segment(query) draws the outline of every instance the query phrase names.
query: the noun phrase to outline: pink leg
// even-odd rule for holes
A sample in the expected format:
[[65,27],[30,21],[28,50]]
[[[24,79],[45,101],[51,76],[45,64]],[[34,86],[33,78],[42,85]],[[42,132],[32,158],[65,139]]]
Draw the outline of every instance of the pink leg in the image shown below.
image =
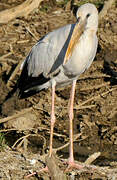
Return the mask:
[[[52,154],[52,150],[53,138],[53,132],[55,121],[55,114],[54,109],[55,95],[55,85],[53,85],[52,88],[52,100],[51,115],[51,123],[50,138],[50,145],[49,156],[53,155]],[[48,168],[46,165],[46,167],[41,169],[38,173],[47,172],[48,172]],[[33,173],[28,175],[25,177],[28,178],[36,174],[36,172]]]
[[[48,172],[48,168],[47,165],[44,169],[43,167],[40,171],[39,169],[38,174],[40,174],[44,172]],[[29,178],[37,174],[36,172],[34,172],[30,174],[26,176],[25,177],[25,178]]]
[[53,85],[52,88],[52,101],[51,114],[51,125],[50,138],[50,147],[49,156],[53,155],[52,154],[52,150],[53,140],[53,132],[55,121],[55,114],[54,110],[55,96],[55,85]]
[[76,80],[74,80],[72,85],[72,89],[71,90],[69,104],[68,109],[70,124],[70,131],[69,129],[70,133],[70,145],[69,154],[69,158],[68,165],[69,163],[68,169],[71,168],[75,168],[79,169],[83,167],[82,166],[77,164],[76,165],[74,161],[73,150],[73,116],[74,118],[73,109],[74,100],[75,92]]

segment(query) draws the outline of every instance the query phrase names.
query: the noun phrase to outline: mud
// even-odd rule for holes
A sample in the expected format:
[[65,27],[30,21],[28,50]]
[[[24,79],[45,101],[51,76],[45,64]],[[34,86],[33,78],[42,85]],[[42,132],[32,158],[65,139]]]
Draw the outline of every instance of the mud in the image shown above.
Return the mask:
[[[1,151],[0,158],[0,179],[23,179],[26,175],[39,170],[39,169],[45,165],[44,158],[48,151],[49,145],[51,98],[51,90],[43,91],[33,96],[26,99],[19,100],[16,94],[11,95],[10,93],[13,89],[18,78],[18,74],[8,86],[9,79],[19,62],[23,60],[36,42],[35,37],[38,39],[50,31],[66,24],[75,22],[75,16],[69,11],[65,11],[65,6],[56,5],[51,2],[51,6],[48,2],[42,4],[40,8],[36,10],[26,18],[18,18],[5,25],[0,26],[0,76],[0,118],[2,119],[12,117],[12,118],[2,124],[0,130],[0,137],[4,137],[0,142]],[[92,164],[106,169],[108,168],[112,170],[111,177],[107,173],[103,174],[103,169],[99,171],[92,171],[88,170],[80,171],[77,170],[67,174],[67,178],[81,179],[94,179],[112,179],[112,174],[113,172],[113,178],[117,179],[117,172],[114,171],[117,167],[117,52],[117,31],[116,27],[117,21],[117,15],[116,8],[114,5],[108,12],[104,20],[101,20],[98,33],[99,45],[97,55],[90,69],[81,75],[77,83],[74,110],[74,134],[81,134],[74,143],[74,152],[75,160],[83,163],[90,155],[96,152],[101,152],[101,154]],[[69,122],[67,110],[70,90],[70,86],[63,89],[57,89],[56,94],[55,110],[56,112],[56,122],[54,130],[54,137],[53,144],[54,148],[58,148],[69,142]],[[20,4],[23,0],[17,1],[19,2],[8,0],[0,3],[0,10]],[[62,159],[67,159],[69,155],[69,148],[67,147],[57,152],[57,157],[62,156]],[[30,179],[45,179],[49,178],[49,174],[45,173],[37,176],[30,177]],[[31,164],[31,159],[35,159],[37,163]],[[60,167],[65,170],[66,166],[62,164]],[[27,29],[28,27],[35,36],[32,35]],[[29,110],[25,112],[28,107]],[[9,56],[4,57],[6,54]]]

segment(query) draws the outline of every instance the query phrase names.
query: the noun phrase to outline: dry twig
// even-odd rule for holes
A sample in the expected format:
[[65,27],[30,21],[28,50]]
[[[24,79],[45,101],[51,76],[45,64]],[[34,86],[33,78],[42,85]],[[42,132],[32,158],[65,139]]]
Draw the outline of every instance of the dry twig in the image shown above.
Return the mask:
[[117,88],[112,88],[107,91],[103,93],[96,96],[94,96],[88,99],[82,103],[78,105],[80,109],[81,106],[85,106],[83,105],[93,100],[95,100],[101,98],[101,97],[106,95],[111,92],[117,89]]
[[13,128],[11,129],[4,129],[0,130],[0,133],[3,132],[15,131],[18,130]]
[[56,159],[53,155],[53,153],[51,157],[47,156],[46,157],[46,162],[49,172],[51,176],[51,179],[54,180],[67,180],[67,179],[66,175],[62,172],[58,166],[57,160]]
[[7,82],[7,87],[10,87],[11,82],[13,81],[20,68],[22,61],[20,61],[20,62],[15,69],[11,75],[8,81]]
[[[64,145],[58,148],[54,149],[55,152],[59,151],[67,147],[68,145],[69,147],[70,142],[69,142],[65,144]],[[77,140],[81,135],[81,133],[79,134],[74,135],[73,142]],[[83,139],[83,140],[87,138],[87,137],[86,135]]]
[[7,122],[7,121],[15,119],[24,114],[32,110],[32,106],[31,108],[24,109],[19,112],[18,113],[11,116],[9,116],[5,118],[0,119],[0,124],[3,123]]
[[91,108],[96,107],[96,105],[92,105],[82,106],[77,105],[79,106],[75,106],[74,109],[78,110],[79,108],[79,110],[84,109],[93,109]]
[[110,9],[115,2],[115,0],[108,0],[107,2],[106,0],[104,6],[102,10],[99,14],[99,22],[101,22],[101,21],[107,13],[108,9]]
[[97,89],[98,89],[111,84],[109,83],[111,82],[105,82],[107,83],[103,83],[95,86],[90,86],[86,88],[86,87],[79,90],[82,91],[86,91],[94,89],[92,90]]
[[96,152],[89,157],[88,158],[85,162],[85,164],[89,165],[90,164],[101,155],[101,152]]
[[20,5],[17,6],[10,9],[6,9],[6,10],[0,12],[0,24],[4,24],[9,22],[11,20],[17,17],[21,17],[19,16],[25,17],[30,13],[36,8],[38,8],[39,4],[44,0],[26,0],[25,2]]
[[94,79],[98,79],[107,77],[111,77],[112,76],[103,74],[97,75],[99,74],[95,75],[87,76],[80,77],[79,76],[78,81],[81,80]]
[[11,53],[13,52],[10,52],[0,57],[0,61],[2,61],[7,57],[13,54]]
[[[21,147],[22,144],[24,143],[25,139],[27,139],[28,137],[35,137],[36,136],[37,137],[38,136],[38,137],[41,137],[43,140],[45,142],[43,143],[44,145],[43,145],[44,147],[46,146],[46,139],[42,135],[39,135],[39,134],[28,134],[28,135],[26,135],[18,139],[14,144],[12,147],[12,148],[15,148],[16,145],[18,144],[18,146],[17,146],[18,148]],[[21,142],[20,142],[21,141]],[[19,142],[20,142],[20,143]],[[18,143],[19,143],[19,144]]]
[[29,27],[26,27],[26,29],[32,36],[32,38],[33,36],[35,40],[38,41],[38,39],[35,35],[30,29]]

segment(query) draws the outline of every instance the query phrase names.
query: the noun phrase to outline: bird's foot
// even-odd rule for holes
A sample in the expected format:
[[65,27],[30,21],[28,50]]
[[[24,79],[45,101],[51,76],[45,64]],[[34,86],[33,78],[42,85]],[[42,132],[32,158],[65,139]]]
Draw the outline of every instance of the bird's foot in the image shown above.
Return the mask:
[[68,164],[67,170],[66,168],[65,172],[71,171],[73,169],[78,169],[79,170],[83,168],[83,166],[74,162],[75,161],[68,161],[67,165]]
[[[39,169],[38,174],[45,172],[49,172],[47,165],[44,169],[43,167],[40,171]],[[24,177],[27,178],[28,178],[33,176],[37,174],[36,172],[34,172],[26,176]]]
[[44,169],[43,167],[41,170],[40,169],[38,173],[49,172],[47,165]]

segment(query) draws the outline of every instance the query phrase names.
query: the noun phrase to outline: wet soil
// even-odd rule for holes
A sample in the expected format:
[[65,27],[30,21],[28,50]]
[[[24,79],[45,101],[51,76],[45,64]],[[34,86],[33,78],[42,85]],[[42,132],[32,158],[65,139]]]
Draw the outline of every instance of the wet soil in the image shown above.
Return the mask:
[[[0,120],[1,124],[0,133],[0,178],[4,180],[7,179],[24,179],[24,177],[32,172],[39,171],[45,164],[45,155],[47,154],[49,147],[50,123],[51,99],[51,90],[43,91],[33,96],[26,99],[19,100],[16,93],[11,94],[18,78],[18,73],[11,82],[9,79],[17,66],[26,56],[32,47],[40,37],[53,30],[66,24],[75,22],[76,19],[69,8],[65,9],[66,5],[62,6],[47,2],[43,4],[26,18],[18,18],[6,24],[0,26],[0,77]],[[71,172],[66,175],[68,179],[92,180],[103,179],[117,179],[117,106],[117,27],[117,15],[116,8],[114,5],[108,12],[106,16],[100,23],[98,32],[99,44],[97,55],[92,65],[85,73],[81,75],[77,83],[74,108],[74,134],[79,136],[74,142],[74,152],[75,160],[84,163],[86,159],[96,152],[101,152],[101,155],[92,162],[93,165],[102,169],[99,171],[87,169],[83,170],[71,170]],[[53,145],[57,152],[57,157],[59,157],[59,165],[64,171],[66,167],[61,161],[61,159],[67,159],[69,155],[69,150],[68,146],[59,150],[58,148],[69,142],[69,122],[67,110],[70,91],[70,86],[63,89],[56,89],[56,96],[55,108],[56,114],[56,122],[54,130],[54,136]],[[22,1],[1,1],[0,6],[0,10],[12,7],[21,3]],[[31,179],[50,179],[49,174],[44,173],[28,178]]]

